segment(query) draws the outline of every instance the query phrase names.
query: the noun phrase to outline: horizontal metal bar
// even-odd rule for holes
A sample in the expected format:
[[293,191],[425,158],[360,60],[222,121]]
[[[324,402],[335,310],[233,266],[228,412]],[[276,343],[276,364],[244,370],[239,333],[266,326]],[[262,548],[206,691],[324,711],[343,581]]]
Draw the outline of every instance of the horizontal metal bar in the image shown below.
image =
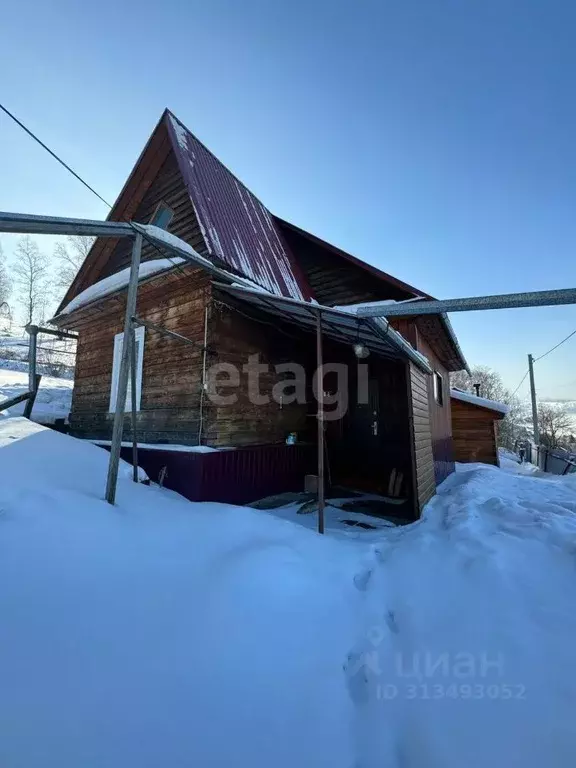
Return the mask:
[[156,332],[172,337],[181,342],[194,346],[198,348],[202,348],[202,344],[177,333],[166,329],[151,322],[140,318],[134,315],[131,319],[134,324],[148,328]]
[[75,340],[78,340],[78,334],[73,334],[65,331],[61,331],[56,329],[47,328],[42,326],[30,325],[26,325],[25,329],[29,334],[34,333],[47,334],[55,336],[59,338],[67,338]]
[[104,221],[14,213],[0,211],[0,232],[9,232],[25,234],[82,235],[104,237],[134,237],[136,233],[129,223],[124,222]]
[[451,312],[483,310],[576,304],[576,289],[553,290],[519,293],[472,297],[443,300],[421,300],[413,303],[407,302],[397,304],[383,305],[379,307],[368,307],[358,308],[357,313],[358,317],[376,317],[411,316]]
[[0,412],[22,402],[29,399],[33,393],[31,392],[25,392],[6,400],[0,402]]

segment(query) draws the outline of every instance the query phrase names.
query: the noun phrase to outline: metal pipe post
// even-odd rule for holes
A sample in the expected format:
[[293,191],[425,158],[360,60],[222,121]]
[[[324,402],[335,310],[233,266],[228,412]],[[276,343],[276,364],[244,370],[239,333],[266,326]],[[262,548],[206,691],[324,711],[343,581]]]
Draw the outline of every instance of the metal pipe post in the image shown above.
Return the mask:
[[114,504],[115,500],[124,418],[125,405],[130,364],[130,335],[132,328],[132,318],[136,313],[136,305],[139,270],[142,246],[142,237],[139,233],[135,238],[132,251],[132,257],[125,316],[121,362],[118,380],[118,385],[109,463],[106,488],[106,499],[110,504]]
[[28,355],[29,373],[29,383],[28,388],[30,392],[34,392],[36,383],[36,372],[37,350],[37,343],[38,327],[34,325],[29,325],[25,327],[29,335],[29,351]]
[[204,316],[204,339],[202,353],[202,365],[201,386],[199,412],[199,421],[198,444],[201,445],[203,429],[203,410],[206,385],[207,346],[208,332],[208,306],[206,304]]
[[537,408],[536,395],[533,366],[534,360],[531,354],[528,354],[529,375],[531,395],[533,430],[533,436],[535,444],[539,446],[540,442],[540,438],[538,420],[538,412]]
[[381,317],[408,316],[466,311],[557,305],[576,304],[576,289],[572,288],[508,294],[468,297],[445,300],[416,300],[408,302],[401,302],[389,305],[360,307],[357,311],[358,317]]
[[136,333],[133,323],[130,334],[130,352],[131,394],[131,420],[132,442],[133,476],[133,482],[138,483],[138,452],[136,426],[136,393],[137,379],[136,372],[137,368],[136,339]]
[[323,370],[322,329],[322,316],[320,310],[317,314],[316,331],[317,363],[317,393],[318,411],[317,415],[318,441],[318,487],[317,491],[318,507],[318,533],[324,534],[324,512],[325,508],[324,465],[324,393]]

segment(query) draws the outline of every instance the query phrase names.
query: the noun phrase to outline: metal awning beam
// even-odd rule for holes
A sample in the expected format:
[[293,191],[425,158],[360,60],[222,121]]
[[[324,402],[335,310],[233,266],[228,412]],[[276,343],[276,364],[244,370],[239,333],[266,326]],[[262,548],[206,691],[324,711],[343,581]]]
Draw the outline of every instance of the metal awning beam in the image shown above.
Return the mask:
[[129,223],[60,217],[34,215],[6,212],[0,212],[0,232],[5,232],[23,234],[79,235],[99,237],[134,237],[136,233]]
[[548,306],[576,304],[576,288],[494,295],[443,300],[424,300],[372,307],[358,308],[357,313],[358,317],[375,317],[412,316],[452,312]]

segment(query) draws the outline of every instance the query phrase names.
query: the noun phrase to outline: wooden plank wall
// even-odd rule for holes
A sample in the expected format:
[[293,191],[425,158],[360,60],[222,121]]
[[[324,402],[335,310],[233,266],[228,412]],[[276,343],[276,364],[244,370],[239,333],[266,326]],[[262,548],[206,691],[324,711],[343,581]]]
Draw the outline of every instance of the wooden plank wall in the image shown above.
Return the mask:
[[414,439],[413,443],[415,475],[414,480],[415,491],[419,512],[435,493],[436,487],[435,474],[428,400],[428,390],[427,381],[430,377],[413,364],[409,362],[409,382],[408,389],[411,406],[411,411],[410,415]]
[[418,350],[426,356],[432,368],[441,374],[443,383],[443,405],[438,404],[434,396],[433,376],[427,376],[427,387],[431,430],[436,482],[438,484],[454,471],[454,459],[452,435],[451,404],[450,392],[449,373],[438,357],[428,340],[418,333]]
[[496,435],[496,423],[497,417],[487,409],[453,399],[452,404],[452,418],[455,460],[459,462],[479,462],[498,465],[498,457]]
[[[148,223],[160,202],[165,202],[174,212],[174,216],[169,226],[170,233],[186,241],[201,254],[206,254],[206,246],[187,190],[181,176],[174,153],[170,151],[156,178],[144,196],[132,218],[137,222]],[[97,279],[101,279],[131,265],[132,238],[120,238]],[[156,248],[144,241],[142,253],[142,260],[158,258],[163,255]]]
[[[141,409],[138,413],[138,439],[143,442],[169,441],[193,445],[198,443],[199,413],[204,317],[205,306],[210,303],[211,287],[209,276],[201,270],[186,266],[182,271],[160,275],[138,287],[137,315],[192,339],[199,345],[195,348],[146,328],[145,333]],[[126,296],[125,292],[99,303],[97,308],[81,310],[71,315],[67,327],[79,332],[75,380],[70,421],[72,435],[93,439],[111,439],[113,416],[109,411],[114,336],[123,330]],[[211,413],[210,404],[206,403],[204,410],[206,429],[210,427]],[[125,440],[131,436],[128,416],[125,423]]]
[[[248,311],[245,306],[239,311],[229,308],[230,298],[221,296],[215,300],[211,333],[211,340],[215,353],[214,362],[234,365],[240,371],[240,386],[236,391],[229,388],[222,389],[222,394],[238,393],[236,402],[215,407],[216,420],[209,435],[208,444],[213,445],[250,445],[266,443],[284,442],[289,432],[297,432],[299,441],[308,437],[314,440],[315,419],[307,417],[309,413],[315,413],[311,392],[307,392],[307,402],[303,404],[295,403],[281,405],[271,397],[273,386],[281,379],[272,367],[279,363],[296,362],[302,364],[307,371],[314,371],[314,337],[310,334],[303,334],[296,326],[284,325],[285,333],[281,332],[274,321],[264,316],[256,320],[246,316]],[[248,372],[242,370],[250,355],[259,354],[260,363],[270,365],[269,372],[260,374],[260,392],[269,398],[269,402],[258,405],[250,401]]]

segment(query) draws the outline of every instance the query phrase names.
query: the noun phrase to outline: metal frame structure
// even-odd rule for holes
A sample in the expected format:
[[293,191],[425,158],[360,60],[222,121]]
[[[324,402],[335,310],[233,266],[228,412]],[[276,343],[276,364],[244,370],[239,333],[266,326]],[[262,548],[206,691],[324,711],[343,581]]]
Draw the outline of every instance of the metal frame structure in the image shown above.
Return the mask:
[[[348,340],[337,315],[347,315],[349,320],[354,320],[354,316],[330,308],[255,291],[248,282],[217,267],[195,251],[185,242],[174,236],[162,236],[157,228],[133,222],[102,221],[0,212],[0,232],[61,235],[87,235],[97,237],[129,237],[134,239],[126,308],[120,372],[106,489],[106,500],[113,505],[115,501],[128,379],[131,369],[135,377],[134,350],[134,327],[138,324],[146,324],[135,316],[140,262],[143,238],[160,249],[164,249],[224,281],[219,287],[254,303],[260,300],[263,306],[285,319],[303,311],[316,328],[317,366],[322,371],[322,335],[330,331],[342,340]],[[362,308],[357,311],[356,324],[370,327],[373,337],[384,339],[393,347],[404,347],[404,352],[422,367],[428,367],[425,359],[413,350],[403,337],[390,328],[385,318],[393,316],[412,316],[460,311],[576,304],[576,289],[561,289],[553,291],[545,291],[443,300],[422,300]],[[318,399],[318,479],[319,533],[324,531],[324,422],[322,385]],[[30,343],[30,390],[33,395],[37,382],[35,368],[36,338],[39,331],[65,336],[65,332],[58,332],[31,326]],[[133,429],[134,480],[137,481],[137,440]],[[159,327],[154,327],[173,336],[180,336]],[[132,402],[132,416],[135,425],[134,396]],[[230,286],[231,281],[246,287]]]
[[576,304],[576,288],[506,294],[502,294],[441,300],[416,300],[387,305],[364,307],[358,309],[358,316],[364,317],[381,318],[397,316],[410,316],[451,312],[501,309]]

